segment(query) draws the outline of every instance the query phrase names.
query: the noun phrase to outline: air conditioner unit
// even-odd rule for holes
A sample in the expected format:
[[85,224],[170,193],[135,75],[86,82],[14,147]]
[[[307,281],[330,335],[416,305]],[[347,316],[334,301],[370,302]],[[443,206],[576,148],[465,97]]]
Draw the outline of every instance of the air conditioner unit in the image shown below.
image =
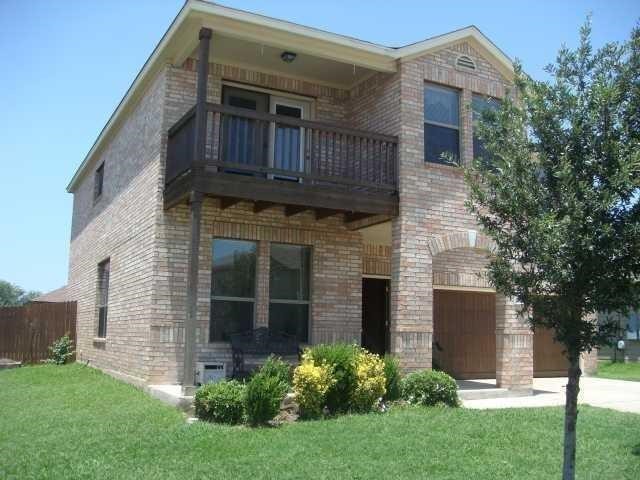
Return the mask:
[[212,363],[206,362],[198,362],[196,365],[196,384],[201,385],[207,383],[216,383],[226,378],[226,368],[225,363],[221,362]]

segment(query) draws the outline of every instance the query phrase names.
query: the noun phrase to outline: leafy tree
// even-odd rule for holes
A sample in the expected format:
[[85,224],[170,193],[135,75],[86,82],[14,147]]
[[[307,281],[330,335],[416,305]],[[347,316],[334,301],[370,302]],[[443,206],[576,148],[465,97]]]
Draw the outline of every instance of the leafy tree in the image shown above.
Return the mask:
[[589,20],[581,29],[578,49],[561,48],[554,63],[547,68],[552,80],[543,82],[531,79],[516,65],[514,93],[496,111],[485,111],[478,131],[491,160],[476,159],[465,175],[470,192],[468,206],[495,245],[495,251],[489,266],[489,277],[496,290],[519,301],[532,326],[552,328],[569,361],[566,395],[563,479],[574,479],[577,411],[580,374],[579,359],[581,354],[609,342],[616,325],[592,321],[598,311],[624,311],[640,302],[638,283],[640,267],[640,28],[634,28],[628,42],[607,44],[595,52],[590,43],[591,26]]
[[5,306],[19,306],[29,302],[42,293],[35,291],[30,291],[26,292],[18,286],[4,280],[0,280],[0,307]]

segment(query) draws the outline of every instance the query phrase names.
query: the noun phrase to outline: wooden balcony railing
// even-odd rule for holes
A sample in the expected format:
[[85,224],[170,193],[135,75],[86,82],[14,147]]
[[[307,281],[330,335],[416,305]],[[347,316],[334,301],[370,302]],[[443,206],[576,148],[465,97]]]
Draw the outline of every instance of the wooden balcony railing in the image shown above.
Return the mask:
[[398,157],[398,146],[396,137],[342,127],[280,115],[261,113],[246,109],[217,104],[207,103],[207,113],[204,158],[194,158],[195,108],[191,109],[169,131],[166,170],[166,185],[195,168],[208,172],[219,172],[365,192],[391,195],[397,191]]

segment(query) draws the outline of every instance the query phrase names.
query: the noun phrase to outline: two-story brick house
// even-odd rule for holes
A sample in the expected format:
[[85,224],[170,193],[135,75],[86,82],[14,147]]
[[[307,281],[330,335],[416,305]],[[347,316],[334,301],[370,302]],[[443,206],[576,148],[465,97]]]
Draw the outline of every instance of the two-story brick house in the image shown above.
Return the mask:
[[[494,293],[482,275],[490,246],[463,205],[466,196],[461,169],[444,162],[441,154],[448,151],[464,165],[483,148],[473,133],[474,113],[506,95],[513,68],[510,60],[475,27],[468,27],[401,48],[390,48],[201,1],[187,1],[122,100],[68,186],[74,197],[69,278],[69,294],[78,301],[78,358],[137,383],[193,385],[198,362],[230,362],[229,334],[263,326],[295,336],[301,344],[341,341],[358,342],[373,350],[397,355],[406,369],[430,368],[435,362],[459,378],[495,377],[499,387],[530,390],[534,368],[534,337],[510,300]],[[548,352],[553,347],[541,336],[541,371],[556,369]]]

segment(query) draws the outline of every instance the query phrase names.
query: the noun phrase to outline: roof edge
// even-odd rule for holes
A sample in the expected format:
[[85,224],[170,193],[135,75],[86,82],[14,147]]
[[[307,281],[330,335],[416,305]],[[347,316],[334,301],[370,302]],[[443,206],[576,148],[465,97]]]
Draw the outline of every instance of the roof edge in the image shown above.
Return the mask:
[[513,73],[513,61],[474,25],[469,26],[398,48],[385,46],[330,32],[319,29],[232,8],[202,0],[186,0],[184,4],[140,70],[104,126],[83,160],[78,167],[66,188],[67,192],[72,193],[91,162],[136,97],[141,91],[150,74],[158,67],[163,59],[162,55],[180,28],[192,12],[198,15],[210,15],[239,21],[261,27],[266,27],[304,37],[335,44],[337,46],[387,58],[391,61],[408,61],[449,44],[472,37],[484,50],[496,60],[501,72],[506,76]]

